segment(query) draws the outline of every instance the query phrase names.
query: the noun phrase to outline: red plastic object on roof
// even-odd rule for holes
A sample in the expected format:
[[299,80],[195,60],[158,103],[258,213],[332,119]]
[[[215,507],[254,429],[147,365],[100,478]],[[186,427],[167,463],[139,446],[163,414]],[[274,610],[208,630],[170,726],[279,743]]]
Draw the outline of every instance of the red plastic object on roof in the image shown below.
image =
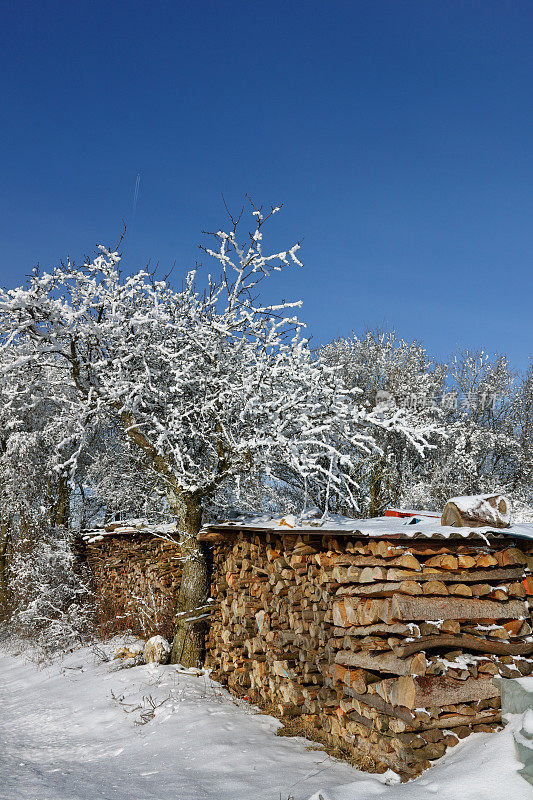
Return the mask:
[[411,512],[405,512],[394,509],[386,509],[384,513],[385,517],[389,517],[406,518],[415,516],[415,514]]
[[390,517],[404,518],[421,517],[440,518],[440,513],[414,510],[386,509],[383,516]]

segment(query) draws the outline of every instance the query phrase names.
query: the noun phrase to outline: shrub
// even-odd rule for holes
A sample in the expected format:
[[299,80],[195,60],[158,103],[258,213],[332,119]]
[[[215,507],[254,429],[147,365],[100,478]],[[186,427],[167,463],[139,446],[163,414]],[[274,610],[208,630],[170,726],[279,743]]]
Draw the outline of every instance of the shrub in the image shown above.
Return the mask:
[[80,645],[90,640],[93,630],[95,610],[89,575],[85,567],[78,560],[75,551],[73,534],[61,528],[53,528],[44,532],[40,531],[38,536],[26,535],[17,542],[10,568],[10,595],[11,613],[8,629],[11,633],[29,642],[45,658]]

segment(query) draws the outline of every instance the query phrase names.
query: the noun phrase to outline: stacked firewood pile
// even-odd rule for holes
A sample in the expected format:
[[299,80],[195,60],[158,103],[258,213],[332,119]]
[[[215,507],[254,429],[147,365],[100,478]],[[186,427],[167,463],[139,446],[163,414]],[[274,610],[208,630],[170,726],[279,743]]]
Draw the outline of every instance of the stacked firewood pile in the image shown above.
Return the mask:
[[448,538],[380,538],[260,530],[206,531],[200,537],[214,544],[213,597],[218,600],[208,640],[208,662],[217,677],[237,691],[270,706],[280,717],[301,717],[303,723],[327,733],[332,744],[351,748],[374,762],[376,770],[391,767],[406,777],[416,775],[471,731],[492,731],[500,724],[499,693],[492,676],[517,677],[533,672],[533,642],[527,602],[527,540],[518,543],[502,535]]
[[105,528],[85,533],[85,556],[93,574],[96,591],[100,627],[103,634],[127,630],[144,638],[158,633],[172,640],[175,610],[181,575],[180,546],[167,534],[159,534],[151,530],[145,531],[119,523],[112,523]]

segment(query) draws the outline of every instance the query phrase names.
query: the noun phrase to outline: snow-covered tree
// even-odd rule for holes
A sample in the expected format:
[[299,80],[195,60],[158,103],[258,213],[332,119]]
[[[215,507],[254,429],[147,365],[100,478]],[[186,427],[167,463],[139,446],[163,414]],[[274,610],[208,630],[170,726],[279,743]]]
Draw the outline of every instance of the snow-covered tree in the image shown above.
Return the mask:
[[[197,538],[203,510],[224,483],[244,475],[268,476],[275,469],[288,479],[320,487],[324,507],[335,493],[344,497],[347,507],[357,508],[359,485],[355,460],[378,449],[376,431],[397,431],[421,451],[427,446],[426,428],[413,427],[401,409],[363,407],[352,387],[346,387],[335,366],[329,366],[311,351],[293,310],[300,303],[264,305],[256,298],[260,282],[273,272],[299,263],[296,246],[270,255],[263,251],[263,227],[278,209],[265,214],[252,205],[253,226],[244,242],[239,241],[235,219],[227,232],[217,230],[204,250],[217,264],[218,274],[206,276],[204,290],[198,286],[196,270],[189,272],[179,290],[143,271],[128,276],[120,271],[120,254],[101,247],[98,256],[80,266],[68,261],[49,274],[33,274],[27,287],[0,292],[0,331],[4,348],[23,347],[23,351],[11,368],[19,371],[24,365],[46,364],[52,369],[60,360],[68,369],[70,389],[74,390],[78,425],[86,440],[94,429],[112,417],[132,443],[141,450],[180,525],[184,565],[178,607],[182,614],[174,642],[174,657],[192,665],[201,658],[203,623],[187,620],[187,612],[204,604],[208,589],[205,553]],[[64,464],[72,467],[83,448],[83,438]]]
[[403,419],[404,424],[431,443],[431,447],[422,450],[414,439],[405,435],[398,425],[376,431],[377,448],[367,457],[356,459],[358,480],[363,490],[360,512],[363,517],[380,515],[387,506],[400,503],[407,487],[421,480],[443,440],[443,415],[438,402],[444,388],[446,368],[429,357],[424,347],[418,341],[408,342],[397,337],[394,332],[367,330],[363,335],[337,339],[320,348],[320,357],[338,369],[345,385],[360,392],[359,401],[363,406],[372,409],[385,407]]
[[[515,436],[518,442],[518,450],[517,457],[513,463],[510,478],[510,490],[519,496],[520,502],[528,504],[533,507],[533,362],[520,382],[513,408],[513,419]],[[530,515],[533,522],[533,508]]]
[[18,545],[18,541],[31,530],[49,526],[66,526],[69,518],[69,473],[67,465],[76,439],[76,426],[69,417],[70,400],[56,369],[52,374],[45,364],[23,364],[16,371],[11,369],[24,350],[22,345],[9,348],[1,355],[0,372],[0,594],[5,607],[8,595],[9,562]]
[[71,500],[71,514],[74,526],[83,529],[115,519],[149,518],[153,521],[168,521],[169,509],[157,477],[151,468],[151,461],[129,438],[122,427],[111,417],[107,422],[93,431],[78,461]]
[[492,491],[516,491],[519,483],[514,481],[519,464],[527,470],[519,435],[521,383],[519,376],[511,369],[507,358],[500,356],[491,359],[487,353],[464,351],[457,354],[449,364],[449,389],[444,419],[448,438],[442,446],[432,479],[432,490],[440,505],[456,493],[471,494]]
[[431,359],[420,344],[399,339],[392,333],[370,331],[363,335],[332,342],[322,348],[321,353],[328,363],[339,365],[346,385],[361,387],[363,401],[372,407],[381,400],[403,409],[412,426],[438,425],[440,432],[428,433],[432,447],[422,455],[396,431],[378,433],[376,439],[381,448],[359,462],[360,484],[366,488],[366,501],[362,510],[365,515],[380,513],[388,504],[439,510],[452,495],[496,491],[511,493],[516,504],[531,504],[533,471],[532,402],[533,370],[522,376],[511,369],[508,359],[503,356],[491,358],[485,353],[458,352],[449,364],[440,364]]

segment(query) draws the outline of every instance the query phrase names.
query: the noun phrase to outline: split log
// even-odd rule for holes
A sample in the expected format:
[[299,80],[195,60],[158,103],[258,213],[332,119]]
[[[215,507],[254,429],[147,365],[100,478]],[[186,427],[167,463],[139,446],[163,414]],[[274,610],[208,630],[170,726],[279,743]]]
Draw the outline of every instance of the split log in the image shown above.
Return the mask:
[[364,694],[358,693],[346,686],[346,693],[354,699],[388,716],[397,718],[409,726],[416,721],[416,715],[406,707],[394,706],[385,700],[378,694],[372,694],[368,693]]
[[391,601],[380,601],[384,603],[390,603],[389,614],[389,621],[404,620],[459,619],[471,620],[480,619],[511,619],[524,618],[528,616],[527,606],[524,602],[516,600],[505,602],[499,602],[474,598],[450,597],[442,598],[436,597],[428,598],[411,597],[403,595],[394,595]]
[[446,570],[454,570],[458,569],[458,559],[454,556],[450,554],[440,554],[426,560],[425,565],[427,567],[435,567],[440,568]]
[[527,556],[518,549],[516,548],[508,548],[494,554],[497,561],[500,566],[523,565],[527,565]]
[[419,628],[415,623],[407,624],[400,623],[392,624],[382,623],[363,626],[352,626],[348,628],[342,627],[338,629],[334,629],[335,634],[338,635],[353,637],[361,637],[371,635],[402,635],[412,637],[420,634]]
[[501,692],[490,679],[469,679],[462,682],[446,676],[415,677],[407,675],[394,679],[386,679],[375,686],[381,697],[393,705],[399,705],[411,709],[436,706],[440,707],[450,704],[476,701],[499,696]]
[[483,553],[480,555],[476,556],[476,566],[484,568],[489,567],[494,567],[498,565],[497,559],[492,555],[488,553]]
[[464,554],[459,553],[457,556],[458,567],[463,569],[465,568],[469,569],[475,566],[475,559],[472,555]]
[[533,642],[514,643],[490,641],[489,639],[464,634],[457,636],[444,634],[437,636],[421,637],[414,642],[403,645],[393,646],[394,653],[401,658],[405,658],[417,652],[443,647],[444,648],[461,649],[498,655],[520,655],[525,656],[533,653]]
[[339,663],[333,663],[329,669],[329,673],[335,680],[340,681],[350,687],[359,694],[365,693],[368,685],[377,682],[381,679],[380,676],[363,669],[349,669]]
[[370,625],[379,621],[387,622],[387,612],[391,601],[378,599],[372,600],[361,601],[356,598],[348,598],[344,600],[334,602],[332,611],[334,624],[341,627],[348,627],[354,625]]
[[416,727],[416,731],[421,733],[425,731],[438,730],[454,728],[461,725],[468,724],[469,728],[474,725],[496,723],[501,721],[501,712],[486,711],[486,712],[475,713],[471,715],[459,714],[447,714],[442,717],[437,719],[426,725],[421,725]]
[[451,584],[448,588],[450,594],[458,596],[471,597],[473,593],[472,589],[468,585],[463,583],[464,584]]
[[428,568],[424,567],[422,573],[415,573],[411,571],[396,569],[389,569],[384,580],[391,581],[401,581],[405,579],[412,579],[421,582],[428,580],[440,580],[446,582],[479,582],[491,580],[499,581],[523,578],[524,574],[524,570],[520,568],[497,569],[485,570],[475,570],[452,572],[439,571],[435,568]]
[[207,528],[204,528],[199,532],[197,537],[199,541],[205,542],[213,544],[214,543],[220,544],[221,543],[231,543],[235,538],[235,534],[228,532],[219,531]]
[[345,666],[354,667],[383,672],[389,672],[398,675],[424,675],[426,668],[426,659],[424,654],[418,653],[411,658],[407,659],[400,658],[392,653],[379,653],[375,655],[362,651],[355,652],[347,651],[339,651],[335,657],[335,663]]
[[424,595],[447,595],[449,594],[448,590],[446,586],[442,581],[437,580],[434,580],[423,583],[423,591]]
[[[336,592],[337,596],[341,595],[363,597],[390,597],[395,592],[399,591],[407,593],[422,594],[422,588],[413,581],[406,581],[402,583],[398,582],[377,582],[361,585],[357,584],[348,590],[344,587],[339,588]],[[412,584],[411,592],[405,592],[405,588],[402,589],[403,584]],[[419,587],[417,592],[414,587]]]

